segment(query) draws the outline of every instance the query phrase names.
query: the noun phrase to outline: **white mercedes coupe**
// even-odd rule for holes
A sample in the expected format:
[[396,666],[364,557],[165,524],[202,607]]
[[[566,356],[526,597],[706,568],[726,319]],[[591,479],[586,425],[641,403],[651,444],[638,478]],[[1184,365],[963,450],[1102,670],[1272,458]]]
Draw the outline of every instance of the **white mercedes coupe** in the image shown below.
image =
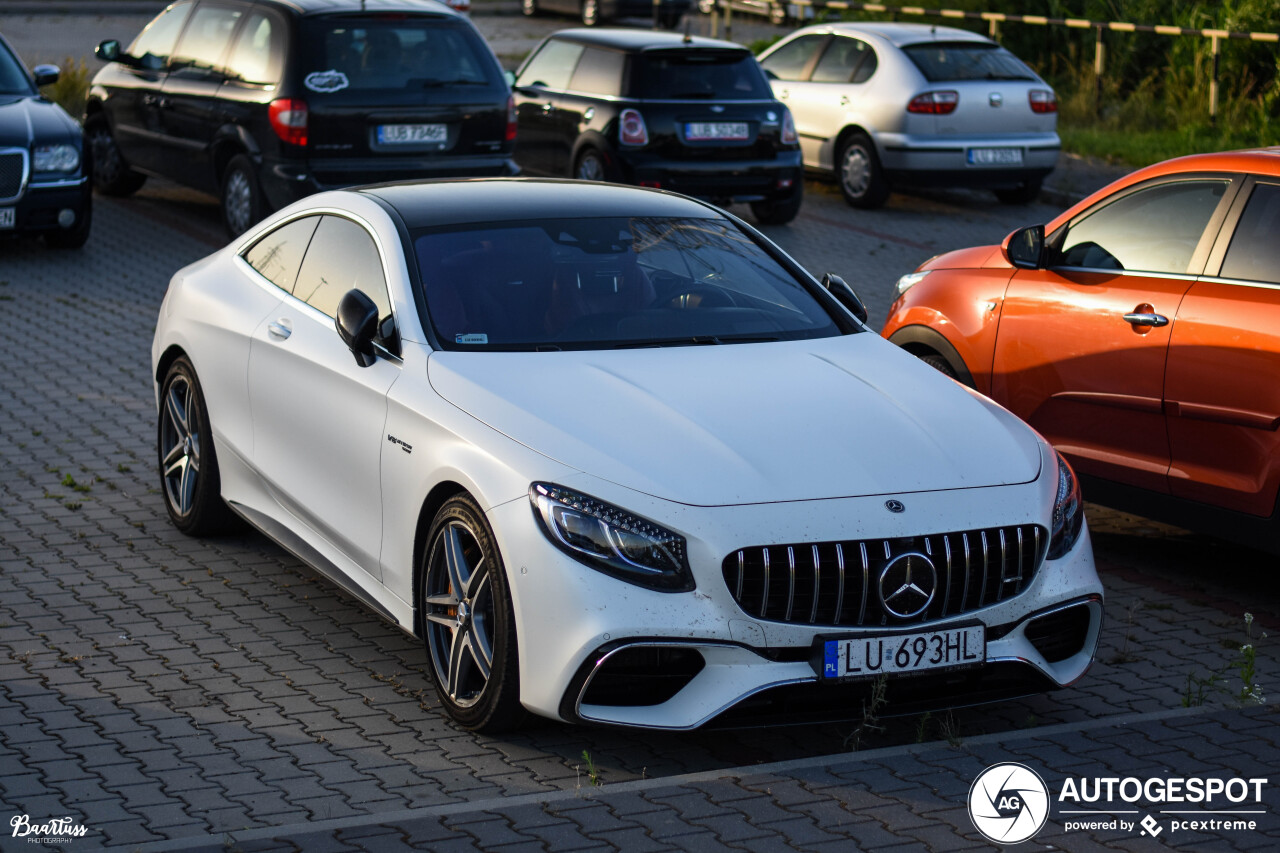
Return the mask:
[[751,227],[712,205],[656,190],[552,180],[492,179],[378,186],[317,194],[275,214],[222,250],[176,273],[162,304],[151,351],[158,404],[157,450],[163,493],[172,522],[188,535],[212,535],[237,515],[403,629],[421,639],[443,706],[463,728],[492,731],[513,727],[529,712],[564,721],[671,729],[854,716],[868,687],[884,687],[891,711],[953,706],[1060,688],[1080,678],[1094,658],[1103,599],[1074,474],[1050,446],[1014,416],[867,330],[862,302],[837,276],[818,281]]

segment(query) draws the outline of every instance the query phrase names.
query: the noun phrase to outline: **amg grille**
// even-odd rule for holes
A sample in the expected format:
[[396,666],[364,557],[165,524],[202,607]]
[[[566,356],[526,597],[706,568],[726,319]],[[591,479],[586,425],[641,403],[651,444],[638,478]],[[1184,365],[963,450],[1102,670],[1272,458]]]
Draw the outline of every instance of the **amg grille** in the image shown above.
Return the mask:
[[[748,547],[728,555],[722,565],[724,578],[735,601],[747,614],[760,619],[794,624],[850,627],[912,624],[970,612],[1021,593],[1030,583],[1044,557],[1048,542],[1047,532],[1040,525],[1030,524],[905,538]],[[916,574],[915,584],[922,589],[932,580],[933,594],[924,609],[906,618],[886,610],[879,588],[883,572],[901,556],[917,554],[908,564]],[[914,612],[917,607],[896,607],[901,612]],[[934,577],[929,579],[927,566],[932,564]]]
[[0,151],[0,201],[7,201],[19,197],[23,189],[25,165],[25,153],[21,151]]

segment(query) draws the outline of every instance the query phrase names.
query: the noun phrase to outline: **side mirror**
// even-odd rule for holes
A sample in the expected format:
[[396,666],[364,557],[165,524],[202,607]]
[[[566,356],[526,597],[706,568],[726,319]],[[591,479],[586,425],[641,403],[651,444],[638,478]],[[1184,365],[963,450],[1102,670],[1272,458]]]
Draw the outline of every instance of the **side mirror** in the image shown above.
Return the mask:
[[823,285],[840,304],[846,308],[862,323],[866,324],[868,320],[868,312],[863,302],[853,289],[839,276],[827,272],[822,279]]
[[358,365],[362,367],[370,366],[377,360],[372,344],[378,329],[378,310],[371,298],[358,289],[351,289],[340,300],[335,321],[338,334],[353,354]]
[[108,39],[99,43],[95,49],[95,56],[100,60],[106,62],[118,62],[121,55],[120,44],[118,40],[114,39]]
[[1019,229],[1008,236],[1002,245],[1002,249],[1008,261],[1014,266],[1021,269],[1038,269],[1044,266],[1044,228],[1042,224]]
[[49,64],[37,65],[33,70],[33,74],[37,87],[41,87],[53,84],[57,82],[60,76],[60,67]]

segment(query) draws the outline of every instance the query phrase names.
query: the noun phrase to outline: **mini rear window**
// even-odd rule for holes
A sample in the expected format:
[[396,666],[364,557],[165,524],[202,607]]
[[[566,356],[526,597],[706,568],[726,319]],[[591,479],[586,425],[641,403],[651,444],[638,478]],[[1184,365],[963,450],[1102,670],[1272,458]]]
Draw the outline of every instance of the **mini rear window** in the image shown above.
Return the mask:
[[958,43],[933,42],[904,47],[904,51],[929,82],[945,82],[971,80],[1036,80],[1036,75],[1024,63],[1006,49],[994,44],[962,42]]
[[303,42],[309,45],[309,55],[304,72],[304,84],[312,93],[323,94],[345,90],[412,90],[451,86],[496,85],[498,69],[482,40],[464,28],[434,18],[405,15],[372,18],[334,17],[310,20]]
[[680,50],[645,52],[635,58],[631,75],[635,98],[660,100],[748,100],[773,99],[772,91],[757,61],[751,54],[737,51],[705,51]]

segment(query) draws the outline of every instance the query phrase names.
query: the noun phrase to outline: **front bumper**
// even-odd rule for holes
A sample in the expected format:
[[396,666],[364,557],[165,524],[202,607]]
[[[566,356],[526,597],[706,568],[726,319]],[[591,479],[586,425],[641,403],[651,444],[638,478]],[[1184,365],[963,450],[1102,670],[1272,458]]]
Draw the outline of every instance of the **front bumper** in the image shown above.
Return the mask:
[[[891,628],[841,628],[760,620],[747,615],[735,602],[720,570],[724,556],[745,545],[860,538],[909,536],[1001,524],[1044,523],[1053,500],[1044,483],[909,495],[912,520],[884,512],[885,495],[817,501],[802,505],[763,505],[711,508],[679,506],[583,477],[567,484],[673,528],[686,537],[697,589],[682,594],[650,591],[604,575],[573,560],[550,544],[536,525],[527,499],[496,506],[489,512],[511,582],[519,640],[522,702],[535,713],[564,720],[677,730],[697,728],[769,691],[803,689],[839,695],[849,684],[822,683],[811,660],[816,637],[879,637]],[[1088,530],[1062,559],[1044,562],[1023,593],[950,618],[908,626],[922,630],[982,622],[987,636],[985,664],[974,669],[957,671],[964,680],[994,671],[1022,673],[1026,693],[1068,685],[1083,675],[1091,663],[1101,623],[1102,588],[1095,571]],[[627,649],[689,650],[701,658],[700,664],[683,652],[651,652],[688,676],[675,680],[653,672],[657,699],[594,701],[593,685]],[[1089,617],[1069,654],[1043,652],[1026,632],[1031,623],[1062,605],[1082,606]],[[938,704],[964,704],[964,696],[943,690]],[[891,678],[890,699],[896,682],[924,677],[914,675]]]
[[791,198],[804,177],[800,152],[786,152],[773,159],[736,161],[728,160],[689,161],[664,159],[641,153],[623,151],[617,157],[626,183],[651,186],[718,203],[747,203],[757,201],[777,201]]
[[[990,137],[944,137],[883,133],[877,137],[881,165],[892,182],[902,184],[930,184],[990,187],[1014,186],[1032,180],[1041,180],[1055,168],[1061,148],[1060,140],[1056,133]],[[1021,163],[1016,165],[976,165],[969,162],[969,152],[973,149],[1017,149],[1021,151]]]
[[260,171],[260,184],[267,199],[273,209],[278,209],[317,192],[360,185],[435,178],[515,176],[521,171],[508,153],[488,156],[418,157],[390,157],[265,161]]
[[[76,225],[84,218],[91,203],[91,187],[86,176],[48,184],[30,183],[21,197],[14,201],[0,204],[0,208],[14,208],[14,227],[0,229],[0,236],[36,234],[61,231]],[[64,210],[71,210],[75,218],[69,226],[59,225],[58,216]]]

